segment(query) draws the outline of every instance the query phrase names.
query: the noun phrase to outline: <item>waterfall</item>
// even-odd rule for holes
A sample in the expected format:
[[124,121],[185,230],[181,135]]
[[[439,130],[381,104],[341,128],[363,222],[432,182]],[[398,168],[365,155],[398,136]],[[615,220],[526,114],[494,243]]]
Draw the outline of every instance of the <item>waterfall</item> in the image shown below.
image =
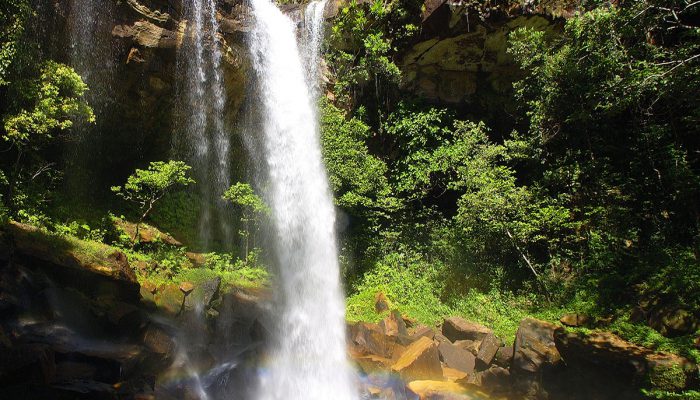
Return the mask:
[[[304,69],[303,58],[310,60],[308,51],[319,51],[320,37],[315,40],[315,48],[306,47],[306,58],[300,53],[293,22],[268,0],[251,0],[255,22],[250,41],[254,69],[258,79],[259,88],[263,158],[267,169],[267,198],[273,211],[279,291],[277,301],[280,308],[274,340],[269,356],[268,371],[261,377],[259,398],[265,400],[300,399],[321,400],[333,399],[340,400],[357,398],[346,353],[344,309],[334,225],[335,212],[321,155],[318,118],[312,86],[307,83],[308,70]],[[322,7],[317,4],[319,12],[313,12],[313,20],[322,18]],[[319,26],[316,30],[320,36],[320,21],[312,21]]]
[[178,70],[190,79],[185,79],[180,91],[183,100],[180,111],[182,120],[180,125],[184,130],[185,144],[175,144],[175,148],[183,146],[192,164],[202,199],[199,226],[201,242],[205,248],[212,238],[215,220],[224,242],[230,242],[232,238],[221,196],[230,184],[229,164],[230,140],[224,121],[225,95],[221,61],[222,55],[218,33],[219,26],[216,16],[216,0],[185,0],[183,8],[183,15],[188,22],[184,43],[178,54]]
[[113,81],[116,70],[114,51],[111,32],[115,5],[110,2],[100,2],[93,0],[70,0],[67,18],[69,45],[66,55],[69,65],[75,69],[89,88],[85,96],[96,115],[96,125],[79,120],[72,128],[79,140],[66,148],[65,155],[66,169],[64,189],[71,201],[81,204],[89,203],[96,195],[94,182],[110,168],[113,161],[109,156],[109,134],[105,132],[110,125],[114,105],[113,100]]

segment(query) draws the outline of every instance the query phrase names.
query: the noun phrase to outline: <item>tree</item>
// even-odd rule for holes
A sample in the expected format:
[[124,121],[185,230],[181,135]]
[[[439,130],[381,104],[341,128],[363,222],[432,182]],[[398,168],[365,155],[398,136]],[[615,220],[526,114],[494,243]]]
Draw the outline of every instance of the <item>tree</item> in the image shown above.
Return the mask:
[[135,204],[139,207],[140,217],[137,223],[134,238],[135,242],[139,237],[139,228],[145,219],[153,209],[155,204],[167,194],[178,186],[183,187],[196,182],[188,176],[188,172],[192,168],[183,162],[171,160],[167,162],[158,161],[150,163],[148,168],[144,170],[140,169],[136,169],[135,173],[128,177],[126,183],[122,186],[115,186],[110,189],[125,200]]
[[92,110],[85,100],[84,95],[88,88],[79,75],[70,67],[51,61],[42,63],[38,76],[13,82],[9,86],[7,100],[3,107],[1,139],[10,146],[4,150],[7,181],[7,192],[6,201],[10,204],[10,208],[15,209],[15,196],[24,175],[26,183],[34,181],[41,175],[51,175],[53,171],[53,163],[47,161],[40,152],[58,136],[69,131],[75,121],[82,120],[94,123],[95,117]]
[[[247,261],[250,250],[250,239],[252,230],[257,230],[259,226],[260,218],[270,214],[270,209],[261,198],[257,195],[249,184],[238,182],[227,189],[222,198],[232,203],[240,209],[242,216],[241,220],[244,225],[244,230],[238,232],[245,241],[245,258]],[[255,243],[253,239],[253,247]]]

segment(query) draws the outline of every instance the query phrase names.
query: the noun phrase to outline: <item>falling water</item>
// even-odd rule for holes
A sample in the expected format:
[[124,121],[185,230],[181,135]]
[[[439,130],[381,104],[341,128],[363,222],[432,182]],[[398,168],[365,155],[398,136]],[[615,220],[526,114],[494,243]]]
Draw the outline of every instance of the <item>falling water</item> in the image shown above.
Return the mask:
[[72,127],[78,140],[67,147],[65,158],[66,166],[66,193],[70,193],[70,199],[82,202],[91,199],[94,195],[94,182],[102,172],[100,169],[108,169],[111,160],[106,160],[106,143],[109,135],[104,133],[109,127],[114,106],[113,80],[116,70],[111,31],[114,11],[112,2],[103,2],[92,0],[70,0],[67,18],[70,44],[67,50],[68,63],[73,67],[90,89],[86,94],[86,98],[96,115],[96,124],[79,121]]
[[[269,369],[262,379],[259,398],[266,400],[336,399],[341,400],[356,398],[350,367],[346,359],[344,309],[334,228],[335,214],[320,149],[318,117],[315,112],[313,90],[306,82],[307,75],[297,43],[294,23],[268,0],[250,0],[256,21],[251,37],[251,53],[260,88],[264,156],[269,180],[268,202],[272,205],[278,268],[280,314],[274,344],[270,354]],[[322,12],[314,13],[320,19]]]
[[182,126],[185,130],[186,150],[190,158],[202,197],[199,227],[202,242],[206,246],[211,240],[213,221],[217,221],[225,243],[231,240],[230,228],[226,222],[224,204],[220,198],[230,184],[229,165],[230,140],[224,121],[224,109],[226,100],[221,63],[222,54],[218,37],[219,24],[216,18],[216,0],[185,0],[183,13],[188,22],[186,37],[178,56],[178,66],[189,79],[185,80],[184,87],[180,88],[183,96],[182,113]]

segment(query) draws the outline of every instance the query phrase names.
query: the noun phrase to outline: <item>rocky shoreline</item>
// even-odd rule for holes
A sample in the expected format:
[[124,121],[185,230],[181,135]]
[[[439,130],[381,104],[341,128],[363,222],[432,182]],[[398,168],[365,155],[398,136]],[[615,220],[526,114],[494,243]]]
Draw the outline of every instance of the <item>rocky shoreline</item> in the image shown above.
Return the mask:
[[[0,398],[102,399],[180,399],[191,395],[194,374],[222,374],[228,383],[217,390],[247,397],[244,389],[254,391],[255,376],[263,366],[270,323],[269,291],[237,288],[223,290],[219,280],[176,285],[139,285],[124,254],[106,246],[88,257],[78,250],[90,242],[49,242],[34,228],[14,223],[0,235],[0,352]],[[348,350],[357,368],[366,398],[397,399],[643,399],[642,388],[674,392],[698,388],[698,366],[683,357],[636,346],[609,332],[569,328],[586,322],[584,316],[566,315],[559,324],[527,318],[520,322],[513,344],[507,343],[486,326],[452,316],[436,327],[423,326],[391,309],[380,293],[375,306],[387,316],[379,323],[360,322],[348,325]]]

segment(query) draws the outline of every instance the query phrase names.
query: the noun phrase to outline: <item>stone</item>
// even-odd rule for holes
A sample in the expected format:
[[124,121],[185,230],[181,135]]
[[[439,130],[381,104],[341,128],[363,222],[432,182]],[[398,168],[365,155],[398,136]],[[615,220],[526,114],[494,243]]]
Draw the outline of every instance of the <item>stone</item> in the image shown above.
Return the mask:
[[5,382],[41,384],[45,384],[54,380],[56,372],[55,357],[55,353],[49,346],[41,344],[25,344],[23,345],[13,346],[3,351],[2,357],[0,357],[0,381]]
[[440,357],[444,364],[446,366],[463,372],[469,374],[473,373],[475,366],[475,356],[466,350],[448,342],[441,342],[438,346]]
[[390,368],[392,364],[392,360],[390,359],[374,355],[365,355],[367,356],[352,357],[353,359],[365,374],[380,373],[386,371]]
[[391,367],[392,371],[400,375],[404,381],[410,382],[416,380],[441,380],[443,376],[437,347],[432,340],[422,337],[413,343],[406,349],[398,360]]
[[465,388],[459,384],[454,382],[434,380],[418,380],[410,382],[407,386],[409,390],[417,395],[419,400],[469,400],[474,398],[468,395]]
[[12,237],[15,244],[15,252],[53,264],[60,267],[83,270],[135,285],[137,281],[135,273],[129,264],[126,255],[114,247],[94,242],[89,242],[74,238],[61,238],[49,235],[36,227],[11,221],[5,227],[7,233]]
[[379,325],[382,329],[385,335],[390,336],[408,336],[407,328],[400,314],[397,310],[393,310],[384,320],[381,321]]
[[481,340],[488,334],[493,332],[491,330],[479,324],[471,322],[459,317],[450,317],[445,320],[442,327],[442,334],[453,342],[459,340]]
[[591,319],[587,315],[575,313],[569,313],[564,315],[560,319],[560,321],[563,325],[571,327],[579,327],[587,325]]
[[497,352],[494,358],[493,363],[498,366],[504,368],[508,369],[511,365],[514,352],[512,344],[507,346],[500,347]]
[[474,355],[476,356],[478,354],[479,348],[481,344],[481,341],[467,340],[458,340],[454,342],[454,344],[468,351]]
[[428,339],[433,339],[435,335],[435,333],[433,329],[429,327],[425,326],[420,326],[416,328],[415,328],[410,336],[412,341],[414,341],[424,336],[430,338]]
[[503,394],[511,392],[511,379],[510,372],[504,368],[496,366],[491,366],[490,368],[480,373],[480,384],[483,389],[492,394]]
[[195,288],[195,285],[191,282],[182,282],[181,284],[180,282],[179,288],[185,295],[189,295]]
[[360,322],[350,326],[349,338],[351,350],[362,355],[375,355],[387,358],[391,358],[393,354],[393,350],[396,343],[396,339],[385,335],[382,329],[378,324],[373,324]]
[[443,366],[443,376],[446,380],[454,382],[459,380],[463,380],[468,377],[469,374],[463,371]]
[[150,325],[146,330],[143,338],[143,342],[147,349],[155,353],[163,355],[170,355],[175,348],[175,343],[173,337],[163,329],[154,325]]
[[490,333],[485,336],[480,345],[479,350],[476,357],[476,365],[479,370],[483,370],[488,368],[491,364],[498,350],[502,344],[501,340],[496,337],[493,333]]
[[377,313],[381,313],[389,310],[390,305],[388,299],[383,292],[378,292],[375,296],[375,310]]
[[669,337],[676,337],[694,333],[700,328],[700,319],[692,313],[682,308],[674,308],[662,307],[651,312],[648,320],[648,324],[663,335]]
[[654,351],[632,344],[609,332],[593,332],[588,334],[569,332],[562,328],[555,330],[554,338],[557,348],[568,367],[581,371],[590,371],[600,376],[598,380],[610,380],[609,385],[619,385],[626,388],[646,388],[667,391],[680,391],[688,388],[696,381],[697,367],[688,360],[680,356],[668,353]]
[[171,314],[175,315],[179,314],[183,307],[185,295],[176,284],[168,284],[158,290],[155,296],[155,302],[158,307]]
[[191,310],[196,309],[197,305],[201,305],[205,308],[210,307],[212,302],[219,293],[221,284],[221,278],[217,276],[217,277],[198,283],[191,292],[185,299],[185,303],[184,305],[186,310]]
[[530,318],[526,318],[520,322],[515,340],[513,361],[510,372],[530,374],[538,373],[546,365],[553,365],[557,364],[562,360],[554,340],[554,332],[559,327],[550,323]]

